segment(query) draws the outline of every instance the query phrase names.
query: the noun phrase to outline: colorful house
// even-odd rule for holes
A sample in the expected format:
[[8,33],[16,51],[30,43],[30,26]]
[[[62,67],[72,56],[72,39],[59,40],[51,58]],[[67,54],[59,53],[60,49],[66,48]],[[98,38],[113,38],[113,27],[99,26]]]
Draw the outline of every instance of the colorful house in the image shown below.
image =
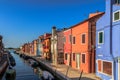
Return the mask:
[[119,54],[120,48],[120,44],[119,46],[120,40],[120,36],[119,38],[120,34],[120,0],[105,0],[106,2],[106,7],[105,14],[97,21],[96,34],[96,72],[97,76],[101,77],[104,80],[120,80],[120,52]]
[[53,26],[52,30],[51,43],[51,49],[52,57],[52,61],[55,65],[59,64],[63,64],[64,62],[64,42],[63,41],[64,35],[63,31],[65,31],[60,29],[58,31],[55,26],[54,28]]
[[43,48],[44,36],[43,35],[39,36],[39,37],[38,41],[39,39],[38,44],[39,55],[43,56]]
[[90,14],[89,18],[85,20],[84,21],[77,24],[71,27],[72,35],[72,67],[81,70],[79,71],[83,71],[85,73],[94,73],[95,71],[95,41],[96,37],[95,39],[96,23],[97,19],[102,15],[104,14],[100,12],[98,12],[96,13]]
[[40,56],[40,43],[39,39],[35,40],[37,41],[36,44],[37,48],[36,53],[37,53],[36,56]]
[[72,52],[72,39],[71,28],[64,30],[63,34],[64,32],[64,64],[71,66]]
[[48,60],[51,60],[51,34],[47,33],[45,34],[44,35],[44,47],[43,45],[44,48],[43,50],[44,54],[43,52],[44,57]]
[[62,30],[57,30],[57,63],[60,64],[64,64],[64,41],[63,43],[64,36],[64,32],[63,34],[64,29]]
[[52,59],[52,63],[56,65],[57,63],[57,31],[55,25],[53,28],[52,26],[52,30],[51,41],[51,49]]
[[34,56],[34,41],[32,41],[31,44],[31,54],[29,55]]
[[37,39],[35,40],[33,40],[33,47],[32,45],[33,50],[33,54],[30,56],[36,56],[37,54]]

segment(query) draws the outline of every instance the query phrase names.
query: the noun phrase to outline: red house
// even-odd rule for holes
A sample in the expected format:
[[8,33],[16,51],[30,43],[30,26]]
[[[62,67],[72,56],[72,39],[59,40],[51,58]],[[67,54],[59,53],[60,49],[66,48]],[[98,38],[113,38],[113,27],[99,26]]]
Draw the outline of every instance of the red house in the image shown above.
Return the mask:
[[66,29],[68,30],[64,30],[63,34],[64,32],[64,62],[66,65],[70,65],[71,67],[71,58],[72,54],[71,56],[72,50],[72,43],[71,45],[72,40],[71,29]]

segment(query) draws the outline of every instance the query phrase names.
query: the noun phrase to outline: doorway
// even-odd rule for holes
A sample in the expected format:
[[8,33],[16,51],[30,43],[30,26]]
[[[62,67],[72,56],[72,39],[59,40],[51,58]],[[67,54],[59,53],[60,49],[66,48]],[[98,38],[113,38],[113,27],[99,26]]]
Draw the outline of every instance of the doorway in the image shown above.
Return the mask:
[[80,54],[76,54],[76,68],[79,69],[80,69]]

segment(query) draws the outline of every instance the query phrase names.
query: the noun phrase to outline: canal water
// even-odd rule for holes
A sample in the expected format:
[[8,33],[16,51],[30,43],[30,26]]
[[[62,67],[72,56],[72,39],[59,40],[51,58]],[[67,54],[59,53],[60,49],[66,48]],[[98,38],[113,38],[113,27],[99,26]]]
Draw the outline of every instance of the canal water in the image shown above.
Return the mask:
[[[16,80],[41,80],[39,76],[38,74],[37,76],[38,72],[37,74],[37,69],[33,69],[28,62],[19,57],[19,55],[15,54],[11,51],[12,56],[14,57],[16,62],[16,66],[14,67],[16,71]],[[5,80],[5,78],[3,79]]]

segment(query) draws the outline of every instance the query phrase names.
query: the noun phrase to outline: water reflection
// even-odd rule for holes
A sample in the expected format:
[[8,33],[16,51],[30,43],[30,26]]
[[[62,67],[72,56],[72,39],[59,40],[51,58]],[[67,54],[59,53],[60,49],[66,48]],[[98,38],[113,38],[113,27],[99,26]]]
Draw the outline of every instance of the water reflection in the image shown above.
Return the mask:
[[16,80],[41,80],[39,76],[35,73],[34,73],[33,69],[29,63],[27,62],[29,61],[26,61],[21,58],[20,57],[19,55],[15,54],[12,52],[11,53],[15,59],[16,63],[15,70],[16,68]]

